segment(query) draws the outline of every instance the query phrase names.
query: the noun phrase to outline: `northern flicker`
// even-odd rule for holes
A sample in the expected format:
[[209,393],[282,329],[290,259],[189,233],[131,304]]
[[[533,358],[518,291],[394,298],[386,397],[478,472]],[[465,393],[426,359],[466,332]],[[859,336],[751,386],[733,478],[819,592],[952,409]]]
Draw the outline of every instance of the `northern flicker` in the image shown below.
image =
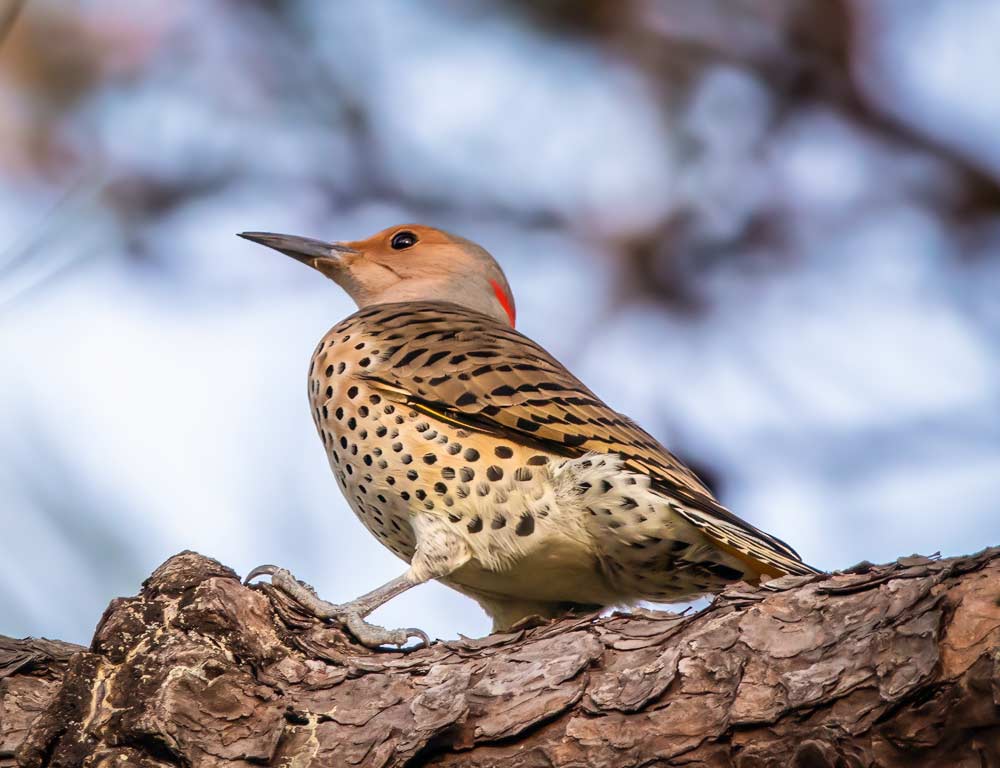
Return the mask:
[[503,270],[486,250],[466,239],[427,226],[407,225],[385,230],[364,241],[331,243],[281,234],[246,232],[240,236],[275,249],[311,266],[341,286],[360,309],[334,326],[318,343],[309,366],[308,389],[313,418],[338,483],[356,515],[376,538],[410,566],[402,576],[343,606],[324,602],[283,568],[260,566],[247,579],[269,573],[273,584],[320,617],[338,619],[365,645],[402,644],[427,635],[418,629],[384,630],[364,618],[387,600],[418,584],[434,578],[479,601],[500,631],[529,616],[553,617],[570,609],[684,600],[721,590],[727,583],[775,575],[816,573],[787,544],[740,519],[719,504],[697,476],[633,421],[607,406],[542,347],[514,329],[516,306]]

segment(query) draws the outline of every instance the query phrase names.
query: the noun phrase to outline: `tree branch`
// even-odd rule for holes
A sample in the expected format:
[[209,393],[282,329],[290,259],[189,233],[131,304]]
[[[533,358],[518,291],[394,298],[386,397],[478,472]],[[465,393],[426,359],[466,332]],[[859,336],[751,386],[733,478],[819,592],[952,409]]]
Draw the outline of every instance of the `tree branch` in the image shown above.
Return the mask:
[[268,586],[244,587],[230,569],[190,551],[171,558],[146,581],[138,597],[114,600],[102,618],[90,650],[48,641],[0,641],[0,766],[522,766],[802,766],[879,766],[1000,765],[1000,548],[946,561],[913,556],[885,566],[865,565],[828,578],[781,578],[758,588],[735,585],[700,614],[647,613],[572,619],[479,640],[444,641],[414,653],[372,652],[356,646],[335,627],[321,626]]

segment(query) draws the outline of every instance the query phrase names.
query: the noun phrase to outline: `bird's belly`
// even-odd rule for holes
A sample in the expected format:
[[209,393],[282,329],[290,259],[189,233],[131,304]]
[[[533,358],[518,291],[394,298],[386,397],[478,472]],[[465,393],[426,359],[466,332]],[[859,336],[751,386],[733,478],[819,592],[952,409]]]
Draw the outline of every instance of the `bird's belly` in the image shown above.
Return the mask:
[[565,602],[608,605],[620,602],[622,596],[610,587],[599,567],[597,558],[577,541],[555,537],[549,537],[508,567],[501,570],[488,569],[478,560],[471,561],[451,575],[447,581],[477,592],[499,597],[554,603]]

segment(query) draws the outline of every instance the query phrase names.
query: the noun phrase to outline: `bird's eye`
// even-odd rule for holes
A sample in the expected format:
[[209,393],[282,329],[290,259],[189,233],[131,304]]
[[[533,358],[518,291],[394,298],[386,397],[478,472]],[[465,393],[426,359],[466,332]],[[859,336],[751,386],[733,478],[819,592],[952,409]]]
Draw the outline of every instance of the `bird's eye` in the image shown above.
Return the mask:
[[395,234],[391,241],[391,247],[396,250],[402,250],[413,246],[417,241],[417,237],[413,232],[407,231],[402,231]]

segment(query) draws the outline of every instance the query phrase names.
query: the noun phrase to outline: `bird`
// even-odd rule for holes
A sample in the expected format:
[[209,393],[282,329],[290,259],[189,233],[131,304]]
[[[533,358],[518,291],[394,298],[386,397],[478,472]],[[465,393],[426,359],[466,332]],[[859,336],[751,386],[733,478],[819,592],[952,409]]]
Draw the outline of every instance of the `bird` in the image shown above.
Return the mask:
[[286,569],[268,564],[252,569],[246,581],[269,574],[272,584],[322,620],[340,622],[364,647],[429,645],[428,635],[418,628],[387,629],[365,620],[378,607],[416,585],[435,579],[478,601],[500,632],[524,622],[646,601],[669,604],[719,592],[735,581],[819,573],[784,542],[741,519],[720,504],[698,476],[634,421],[609,407],[540,345],[517,330],[515,303],[505,272],[487,250],[468,239],[428,226],[409,224],[388,228],[362,241],[332,242],[269,232],[242,232],[238,236],[269,247],[311,267],[340,286],[359,307],[322,337],[308,365],[308,393],[313,419],[333,473],[353,512],[378,541],[409,565],[400,576],[347,604],[328,603]]

